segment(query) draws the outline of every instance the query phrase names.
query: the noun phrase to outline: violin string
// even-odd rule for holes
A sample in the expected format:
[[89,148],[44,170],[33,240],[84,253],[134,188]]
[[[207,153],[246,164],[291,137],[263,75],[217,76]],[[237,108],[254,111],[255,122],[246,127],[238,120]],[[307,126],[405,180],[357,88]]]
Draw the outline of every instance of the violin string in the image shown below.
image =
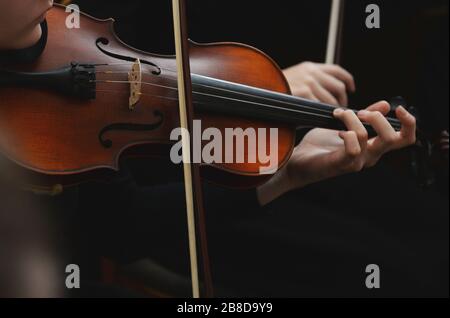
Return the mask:
[[[237,94],[250,97],[263,99],[268,100],[274,102],[278,102],[286,104],[291,106],[298,107],[299,105],[292,103],[281,101],[266,97],[251,94],[247,93],[234,91],[208,85],[193,82],[192,85],[194,86],[198,86],[211,89],[214,89],[230,93]],[[156,76],[159,78],[165,79],[173,81],[177,84],[177,78],[171,78],[166,76],[156,75],[151,72],[143,72],[144,75]],[[128,74],[130,71],[98,71],[95,73],[114,74]],[[315,111],[323,111],[327,114],[333,113],[331,111],[329,112],[325,110],[305,105],[301,107],[309,108]],[[175,74],[176,76],[177,71],[166,68],[161,67],[157,66],[162,70],[164,70]],[[144,82],[135,82],[147,85],[154,83]],[[118,63],[115,65],[130,65],[125,63]],[[165,86],[166,88],[170,88],[177,89],[174,87]],[[131,81],[124,81],[128,83],[131,83]],[[334,109],[333,105],[329,107]],[[199,75],[192,73],[192,75]],[[164,86],[159,86],[163,88]]]
[[[264,107],[270,109],[282,110],[287,111],[298,114],[318,116],[324,119],[334,119],[334,117],[312,113],[307,112],[299,110],[287,109],[271,105],[248,101],[244,101],[236,99],[215,95],[205,93],[197,92],[193,92],[193,94],[206,96],[218,98],[236,102],[242,102]],[[177,101],[180,99],[173,97],[174,98],[153,94],[144,93],[140,93],[141,96],[147,96],[152,97],[169,100]],[[125,94],[129,92],[125,91],[105,90],[95,89],[96,92],[119,93]]]
[[[318,116],[322,118],[328,120],[335,118],[323,115],[319,115],[297,110],[287,109],[287,111],[294,113],[306,115],[311,115]],[[139,95],[145,96],[174,101],[178,101],[178,98],[172,97],[174,98],[153,94],[142,93]],[[249,103],[267,108],[278,110],[286,110],[285,108],[278,107],[271,105],[253,102]],[[317,120],[315,120],[313,116],[312,119],[308,118],[306,123],[319,126],[324,123]],[[98,92],[117,93],[121,93],[126,94],[129,92],[125,91],[105,90],[95,90]],[[229,100],[236,101],[235,99],[228,98],[220,96],[211,95],[211,96]],[[204,93],[194,92],[195,94],[210,95]]]
[[[272,102],[283,103],[290,106],[299,107],[298,104],[281,101],[266,97],[251,94],[242,92],[238,92],[208,85],[193,82],[192,84],[194,88],[194,86],[198,86],[206,88],[218,90],[230,93],[237,94],[249,97],[256,98],[264,99]],[[156,75],[151,72],[143,72],[144,75],[149,75],[153,77],[157,76],[159,78],[170,80],[175,82],[175,86],[177,83],[177,78],[170,78],[166,76]],[[334,111],[328,111],[318,108],[305,105],[301,106],[305,108],[308,108],[315,112],[323,112],[328,115],[332,114]],[[101,71],[97,73],[114,74],[128,74],[128,71]],[[162,70],[164,70],[172,73],[177,74],[177,71],[162,67],[157,66]],[[125,63],[118,63],[115,65],[130,65]],[[136,82],[148,85],[148,82]],[[329,107],[334,110],[334,107],[330,105]],[[194,73],[192,74],[193,75],[200,76]]]
[[[216,87],[208,85],[193,82],[191,86],[198,87],[202,87],[225,92],[249,97],[258,98],[273,102],[279,103],[283,103],[291,106],[298,107],[299,105],[292,103],[281,101],[275,99],[262,96],[255,95],[247,93],[234,91],[230,90],[220,87]],[[173,89],[178,91],[178,88],[169,86],[165,86],[152,83],[148,82],[133,82],[140,84],[157,86],[163,88]],[[308,108],[316,112],[323,112],[326,114],[331,114],[333,111],[327,111],[319,108],[315,108],[310,106],[301,106],[307,108]],[[173,82],[177,83],[177,79],[175,78],[166,77],[145,72],[142,74],[147,75],[157,76],[160,78],[173,81]],[[100,71],[102,72],[97,71],[96,73],[111,74],[128,74],[128,71],[121,71],[117,72],[111,71]],[[131,81],[106,81],[108,82],[128,84],[131,84]],[[171,71],[168,69],[161,68],[168,71]]]
[[[141,93],[138,95],[162,99],[176,101],[178,102],[179,99],[175,97],[169,97],[155,94]],[[108,93],[115,94],[113,93],[120,94],[128,94],[128,91],[106,90],[108,89],[96,89],[95,92],[104,93]]]
[[[302,114],[319,116],[325,119],[333,119],[335,118],[327,113],[323,114],[307,112],[300,110],[301,109],[296,110],[273,105],[265,104],[233,98],[217,95],[211,94],[195,91],[193,91],[193,94],[211,97],[230,101],[251,104],[261,106],[268,108],[277,109],[278,111],[282,110]],[[140,82],[141,84],[163,88],[168,89],[175,91],[178,91],[178,88],[147,82]],[[92,82],[109,83],[130,84],[132,81],[125,81],[97,80]],[[146,96],[155,96],[150,94],[141,93],[141,95]],[[259,97],[257,96],[248,95],[254,97]],[[291,104],[295,106],[299,105]]]
[[[255,98],[265,99],[265,100],[284,104],[296,107],[299,107],[299,105],[292,103],[277,100],[261,96],[259,96],[247,93],[233,91],[222,88],[210,86],[205,84],[193,83],[193,86],[199,86],[211,89],[219,90],[227,92]],[[333,109],[333,110],[327,111],[322,109],[309,106],[302,105],[302,107],[310,109],[316,113],[323,112],[327,115],[329,119],[334,119],[333,115],[334,107],[330,105],[329,107]],[[395,119],[387,118],[394,129],[401,130],[401,123]],[[164,88],[172,89],[177,91],[178,89],[174,87],[166,86],[153,83],[145,82],[136,82],[146,85],[151,85],[159,87]],[[174,78],[171,78],[153,74],[152,72],[143,72],[144,75],[158,76],[160,78],[171,80],[176,83],[178,81]],[[125,71],[98,71],[98,73],[113,74],[125,74],[129,72]],[[176,74],[176,71],[161,67],[157,66],[162,70],[164,70]],[[125,83],[131,83],[131,81],[110,81],[108,82]],[[131,65],[128,63],[116,63],[114,64],[108,64],[111,65]],[[215,95],[209,95],[213,97],[220,98],[222,96]],[[244,100],[235,100],[241,102],[247,102]],[[193,73],[192,75],[197,75]]]
[[[173,98],[165,96],[153,94],[147,94],[143,93],[139,95],[146,96],[150,96],[150,97],[162,99],[167,100],[177,101],[180,99],[173,97]],[[314,119],[308,119],[307,122],[305,120],[305,125],[310,125],[314,127],[319,127],[324,123]],[[103,90],[97,89],[96,92],[104,93],[121,94],[126,94],[129,92],[125,91],[107,90]]]
[[[285,108],[278,106],[243,100],[212,94],[205,93],[196,91],[192,91],[194,95],[200,95],[205,96],[236,102],[251,104],[263,107],[267,109],[278,111],[285,111],[298,114],[313,116],[318,116],[323,119],[332,120],[336,117],[332,116],[332,112],[328,113],[320,113],[315,109],[311,107],[306,107],[314,112],[310,112],[298,109]],[[141,84],[158,87],[175,91],[178,91],[178,88],[158,84],[154,83],[145,82],[141,82]],[[92,82],[109,83],[130,84],[132,81],[125,81],[103,80],[97,80]],[[141,95],[146,96],[162,98],[166,97],[151,94],[141,93]],[[399,129],[402,128],[395,123],[391,123],[394,129]],[[272,101],[281,102],[268,98],[260,97],[260,98]],[[280,102],[285,104],[289,104],[292,106],[299,106],[291,103]],[[210,86],[204,85],[210,88],[215,89],[221,89]],[[248,94],[242,93],[251,97],[259,97]],[[172,98],[166,98],[167,99],[174,99]]]
[[[258,98],[273,102],[279,103],[283,103],[290,106],[299,107],[299,104],[291,103],[270,98],[262,96],[255,95],[247,93],[234,91],[226,89],[220,87],[216,87],[208,85],[196,83],[192,82],[193,87],[202,87],[217,90],[249,97]],[[146,85],[157,86],[163,88],[173,89],[177,91],[178,90],[176,87],[166,86],[148,82],[139,82],[134,83],[140,83]],[[302,106],[302,107],[310,109],[316,112],[323,112],[327,115],[332,114],[332,111],[327,111],[319,108],[315,108],[310,106]],[[102,82],[117,83],[126,83],[130,85],[131,81],[112,81],[106,80]],[[103,72],[106,74],[124,74],[129,72],[124,71],[122,72]],[[177,80],[174,78],[164,77],[158,77],[165,79],[174,81],[176,84]],[[220,97],[219,95],[214,97]],[[150,74],[153,75],[155,74]]]

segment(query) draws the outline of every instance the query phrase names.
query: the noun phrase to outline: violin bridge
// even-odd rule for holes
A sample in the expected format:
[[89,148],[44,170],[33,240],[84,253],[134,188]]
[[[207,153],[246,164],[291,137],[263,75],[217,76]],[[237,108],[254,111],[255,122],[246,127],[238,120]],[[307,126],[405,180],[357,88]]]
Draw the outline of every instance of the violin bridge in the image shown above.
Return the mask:
[[130,83],[130,89],[129,108],[130,110],[134,110],[139,101],[141,96],[142,80],[142,68],[141,63],[139,59],[137,59],[135,63],[132,66],[131,72],[128,73],[128,79]]

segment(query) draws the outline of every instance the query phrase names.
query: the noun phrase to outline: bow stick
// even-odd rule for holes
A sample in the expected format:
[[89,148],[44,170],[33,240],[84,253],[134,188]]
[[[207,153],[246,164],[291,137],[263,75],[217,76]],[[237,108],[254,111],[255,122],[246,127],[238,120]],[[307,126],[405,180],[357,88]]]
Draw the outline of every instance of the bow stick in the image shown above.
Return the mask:
[[326,64],[340,64],[341,53],[343,36],[343,22],[344,16],[345,0],[332,0],[328,39],[326,57]]
[[[213,291],[206,236],[206,224],[203,204],[201,183],[199,165],[192,162],[192,129],[194,114],[192,96],[192,84],[189,59],[189,43],[188,39],[186,7],[185,0],[172,0],[177,66],[180,122],[182,130],[182,145],[184,176],[188,225],[189,245],[193,298],[200,298],[201,294],[199,274],[199,253],[202,261],[203,277],[205,285],[205,297],[212,297]],[[198,254],[197,246],[197,234],[200,250]]]

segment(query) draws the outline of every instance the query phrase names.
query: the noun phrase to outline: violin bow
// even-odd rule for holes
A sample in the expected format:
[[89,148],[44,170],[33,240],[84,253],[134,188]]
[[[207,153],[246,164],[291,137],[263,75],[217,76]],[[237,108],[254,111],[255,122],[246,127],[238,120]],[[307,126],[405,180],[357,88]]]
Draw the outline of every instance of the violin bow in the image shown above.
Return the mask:
[[345,10],[345,0],[332,0],[330,19],[329,28],[326,58],[325,64],[340,64],[341,60],[341,56],[343,37],[343,30]]
[[[206,225],[206,218],[204,212],[202,190],[199,165],[192,162],[192,148],[193,142],[191,133],[194,119],[194,112],[192,94],[192,83],[189,58],[189,45],[187,23],[186,0],[172,0],[176,54],[178,86],[180,123],[182,130],[182,146],[184,175],[189,241],[189,248],[191,272],[193,298],[199,298],[203,295],[200,287],[199,268],[199,257],[200,255],[205,289],[204,297],[213,297],[213,288],[207,244]],[[200,249],[200,253],[198,253],[197,245]],[[198,233],[198,246],[197,244],[197,232]]]

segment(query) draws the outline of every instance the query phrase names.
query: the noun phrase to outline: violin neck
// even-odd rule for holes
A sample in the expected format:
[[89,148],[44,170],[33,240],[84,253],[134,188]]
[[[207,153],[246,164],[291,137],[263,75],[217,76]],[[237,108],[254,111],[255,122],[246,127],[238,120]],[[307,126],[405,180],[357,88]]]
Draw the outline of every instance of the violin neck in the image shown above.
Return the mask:
[[[195,89],[194,96],[194,102],[196,110],[217,113],[224,115],[238,115],[242,117],[279,122],[281,124],[285,124],[299,128],[299,127],[322,128],[340,130],[347,130],[342,122],[336,119],[333,114],[336,107],[333,106],[288,95],[234,83],[197,75],[191,75]],[[400,124],[397,119],[388,118],[390,122],[395,129],[400,130]],[[366,125],[370,135],[376,135],[375,131],[370,126]]]

